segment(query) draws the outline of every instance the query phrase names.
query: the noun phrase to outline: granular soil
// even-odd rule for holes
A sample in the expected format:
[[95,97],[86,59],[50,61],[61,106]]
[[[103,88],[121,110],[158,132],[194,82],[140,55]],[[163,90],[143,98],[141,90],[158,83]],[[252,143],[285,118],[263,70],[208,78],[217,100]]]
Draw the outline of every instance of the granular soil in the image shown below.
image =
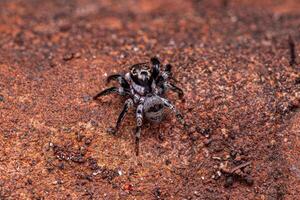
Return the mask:
[[[124,1],[106,0],[55,0],[51,1],[33,0],[1,0],[0,5],[0,199],[205,199],[263,199],[267,200],[300,199],[300,110],[300,12],[300,2],[296,0],[167,0],[163,1],[131,0]],[[112,95],[96,101],[92,100],[93,95],[107,87],[105,79],[110,74],[127,71],[132,64],[149,60],[153,56],[157,56],[164,64],[171,63],[179,86],[185,91],[185,101],[178,100],[175,94],[169,92],[168,96],[182,112],[190,128],[185,131],[170,112],[160,126],[146,123],[142,131],[139,156],[135,156],[133,132],[135,127],[134,112],[130,111],[116,136],[107,133],[106,129],[115,124],[125,98]]]

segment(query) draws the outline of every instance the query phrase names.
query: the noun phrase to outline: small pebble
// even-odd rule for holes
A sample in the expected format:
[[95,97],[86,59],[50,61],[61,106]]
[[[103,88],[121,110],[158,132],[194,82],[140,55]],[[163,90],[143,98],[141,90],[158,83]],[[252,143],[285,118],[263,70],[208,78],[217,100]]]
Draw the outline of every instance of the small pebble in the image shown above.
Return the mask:
[[194,191],[194,195],[198,197],[200,196],[200,192],[196,191]]
[[79,52],[77,52],[74,54],[74,58],[80,58],[81,57],[81,53]]
[[84,147],[80,147],[80,153],[81,155],[85,155],[87,153],[87,149]]
[[207,159],[209,156],[209,151],[207,149],[203,149],[204,153],[204,155]]
[[61,162],[58,164],[58,168],[62,170],[65,168],[64,164],[65,163]]
[[246,166],[243,170],[245,173],[250,174],[251,172],[251,167],[250,166]]
[[275,145],[276,142],[273,138],[270,143],[272,146]]
[[238,153],[234,150],[233,149],[230,153],[230,156],[233,158],[235,158],[237,154]]
[[73,58],[73,54],[71,53],[66,53],[63,57],[63,58],[64,61],[68,61],[72,59]]
[[27,183],[31,185],[33,184],[31,183],[33,183],[31,179],[27,179]]
[[107,133],[114,135],[116,135],[116,129],[112,127],[108,127],[110,128],[107,128]]
[[91,144],[92,140],[89,138],[85,138],[84,142],[85,144],[85,145],[89,146]]
[[205,146],[209,146],[211,144],[212,140],[211,138],[205,138],[204,141],[203,141]]
[[253,185],[254,181],[253,180],[250,176],[246,176],[245,179],[247,185],[249,186]]
[[76,137],[77,135],[76,140],[79,142],[81,142],[84,137],[85,136],[78,132],[76,134]]
[[221,131],[223,135],[223,136],[225,139],[228,138],[228,133],[227,129],[223,128],[222,130],[221,128]]
[[226,178],[224,186],[227,188],[228,187],[232,186],[233,184],[233,178],[234,177],[230,176]]
[[64,182],[61,180],[57,180],[52,183],[54,184],[56,185],[57,184],[62,184]]
[[2,95],[0,95],[0,102],[3,102],[4,100],[4,96]]
[[171,164],[171,162],[168,158],[167,160],[166,158],[165,163],[167,165]]
[[234,173],[240,176],[244,175],[243,174],[243,172],[239,169],[234,172]]
[[235,158],[236,161],[241,161],[242,159],[243,158],[239,155],[238,154]]
[[83,100],[85,103],[90,101],[92,99],[91,96],[88,95],[84,95],[83,98]]
[[118,170],[118,172],[119,176],[123,175],[123,172],[120,170]]

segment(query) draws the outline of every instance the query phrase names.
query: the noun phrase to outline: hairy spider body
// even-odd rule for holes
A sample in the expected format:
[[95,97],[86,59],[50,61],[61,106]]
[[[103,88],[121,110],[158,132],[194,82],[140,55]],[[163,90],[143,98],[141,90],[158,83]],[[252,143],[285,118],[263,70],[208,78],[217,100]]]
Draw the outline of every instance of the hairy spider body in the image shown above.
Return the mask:
[[152,122],[159,122],[162,120],[165,108],[168,108],[175,113],[179,121],[186,127],[186,125],[181,114],[170,101],[165,98],[164,97],[165,92],[169,89],[177,93],[181,99],[183,96],[183,91],[170,81],[172,77],[171,70],[172,66],[168,63],[162,71],[160,68],[161,64],[157,58],[151,58],[150,62],[136,64],[131,67],[129,72],[124,75],[118,74],[111,75],[107,79],[108,84],[112,80],[116,80],[121,85],[118,87],[114,87],[108,88],[95,95],[93,99],[97,99],[98,97],[107,95],[112,93],[116,93],[123,96],[127,96],[128,98],[125,102],[122,110],[118,118],[115,128],[110,130],[114,133],[116,133],[129,108],[136,107],[136,124],[137,124],[135,133],[136,143],[136,153],[138,156],[139,150],[139,141],[141,132],[141,128],[144,118]]

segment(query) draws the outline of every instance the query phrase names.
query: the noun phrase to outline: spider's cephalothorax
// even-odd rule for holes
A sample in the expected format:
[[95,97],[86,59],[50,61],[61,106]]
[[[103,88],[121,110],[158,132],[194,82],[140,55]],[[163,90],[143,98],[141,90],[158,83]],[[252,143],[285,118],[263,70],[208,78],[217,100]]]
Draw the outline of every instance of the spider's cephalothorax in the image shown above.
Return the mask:
[[169,89],[177,93],[181,99],[183,96],[183,91],[170,81],[172,79],[171,74],[172,65],[167,64],[163,70],[160,69],[160,61],[156,58],[151,58],[150,63],[142,63],[136,64],[131,67],[129,72],[124,75],[119,74],[115,74],[108,77],[106,81],[117,80],[121,86],[108,88],[97,94],[94,98],[95,100],[99,97],[113,93],[128,97],[124,104],[124,106],[119,116],[115,127],[113,130],[114,134],[118,131],[120,124],[129,108],[134,106],[136,109],[136,115],[137,125],[135,134],[136,140],[136,154],[138,154],[139,148],[138,146],[143,118],[145,118],[153,122],[160,122],[163,115],[164,108],[168,108],[173,111],[180,122],[185,126],[186,125],[181,114],[164,96],[165,91]]

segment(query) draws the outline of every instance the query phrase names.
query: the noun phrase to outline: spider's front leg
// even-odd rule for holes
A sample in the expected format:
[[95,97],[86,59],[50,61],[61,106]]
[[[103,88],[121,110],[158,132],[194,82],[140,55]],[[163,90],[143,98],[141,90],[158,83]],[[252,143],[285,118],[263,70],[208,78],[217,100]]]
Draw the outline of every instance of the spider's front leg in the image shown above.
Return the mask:
[[133,100],[131,99],[127,99],[124,104],[123,108],[120,114],[116,123],[115,128],[109,128],[109,130],[108,131],[113,134],[116,134],[119,129],[120,125],[129,109],[129,108],[133,106]]
[[136,120],[137,124],[135,134],[135,144],[136,146],[135,147],[137,157],[139,154],[139,142],[141,133],[141,129],[143,118],[143,104],[139,104],[136,111]]
[[162,73],[162,76],[164,79],[165,80],[169,79],[172,75],[172,65],[171,64],[167,64],[165,67],[165,69]]
[[151,58],[152,68],[152,80],[157,80],[158,75],[159,77],[160,69],[160,62],[156,57],[152,57],[154,58]]
[[176,117],[181,124],[182,124],[187,131],[188,127],[188,126],[185,121],[183,117],[183,116],[170,101],[164,98],[160,97],[164,104],[164,106],[165,106],[174,112]]
[[181,100],[184,95],[184,93],[182,89],[178,87],[174,84],[169,82],[168,79],[175,79],[172,76],[172,65],[168,64],[167,64],[164,71],[162,72],[162,76],[161,74],[164,84],[165,88],[169,88],[171,91],[176,92],[179,98],[180,98]]
[[179,98],[182,99],[184,95],[184,93],[182,89],[178,87],[174,84],[169,82],[165,82],[165,84],[164,84],[167,89],[168,87],[171,91],[176,92]]
[[114,74],[107,77],[107,83],[108,83],[112,80],[117,80],[122,87],[126,89],[129,89],[130,87],[130,85],[129,84],[123,76],[119,74]]
[[109,95],[109,94],[116,93],[123,96],[127,94],[131,94],[130,93],[127,89],[125,89],[122,87],[116,88],[118,87],[112,87],[108,88],[100,92],[92,98],[94,99],[94,100],[98,98],[99,97]]

